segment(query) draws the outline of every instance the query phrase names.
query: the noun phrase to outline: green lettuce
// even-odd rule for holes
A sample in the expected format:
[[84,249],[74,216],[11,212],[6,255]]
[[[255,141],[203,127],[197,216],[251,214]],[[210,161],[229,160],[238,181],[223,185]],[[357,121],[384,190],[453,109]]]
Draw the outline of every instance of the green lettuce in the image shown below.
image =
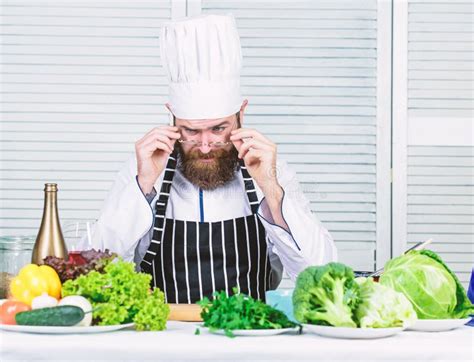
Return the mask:
[[356,281],[360,287],[360,302],[355,310],[355,314],[358,324],[361,328],[378,328],[405,327],[412,325],[417,318],[416,312],[408,299],[401,293],[397,292],[390,288],[379,283],[374,282],[372,278],[357,278]]
[[62,296],[80,295],[88,299],[93,307],[94,324],[103,325],[113,325],[134,322],[137,330],[165,330],[170,307],[165,302],[163,292],[157,288],[150,292],[151,275],[143,273],[137,273],[133,263],[126,262],[118,258],[114,262],[110,262],[101,273],[97,271],[92,271],[77,278],[66,281],[62,287]]
[[474,306],[468,299],[465,290],[454,273],[450,270],[437,254],[428,250],[422,250],[420,251],[411,251],[399,257],[390,260],[385,266],[384,272],[380,278],[380,283],[404,294],[412,304],[416,312],[419,319],[441,319],[462,318],[467,317],[474,313]]

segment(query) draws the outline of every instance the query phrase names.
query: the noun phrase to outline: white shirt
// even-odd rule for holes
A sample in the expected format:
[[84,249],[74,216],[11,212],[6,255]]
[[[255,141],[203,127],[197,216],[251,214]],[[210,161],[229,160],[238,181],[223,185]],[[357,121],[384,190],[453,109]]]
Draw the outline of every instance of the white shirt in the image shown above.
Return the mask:
[[[295,174],[285,162],[277,162],[277,178],[284,191],[282,206],[282,215],[289,228],[289,232],[274,223],[263,194],[254,180],[259,203],[258,216],[266,231],[269,242],[268,247],[273,276],[273,289],[280,282],[284,268],[290,279],[295,280],[300,271],[311,265],[318,265],[337,260],[337,251],[332,237],[311,211],[309,202],[302,192]],[[118,174],[114,184],[105,201],[93,234],[93,247],[103,249],[107,248],[121,256],[128,261],[134,261],[138,264],[148,248],[151,238],[155,206],[161,187],[163,174],[159,177],[154,186],[158,193],[150,204],[137,183],[137,169],[135,155],[124,166]],[[251,210],[240,171],[236,171],[234,179],[224,186],[211,191],[203,191],[203,219],[201,219],[199,188],[187,180],[177,168],[173,181],[165,217],[182,220],[212,222],[236,218],[251,214]]]

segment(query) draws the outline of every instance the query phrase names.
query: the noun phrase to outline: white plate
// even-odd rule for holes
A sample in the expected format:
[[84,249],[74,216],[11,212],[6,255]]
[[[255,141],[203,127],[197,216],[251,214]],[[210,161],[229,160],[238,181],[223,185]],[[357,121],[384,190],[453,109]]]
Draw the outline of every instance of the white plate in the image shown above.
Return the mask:
[[[293,328],[271,329],[266,329],[244,330],[233,330],[232,332],[234,336],[272,336],[287,333],[293,332],[294,333],[298,333],[300,327],[295,327]],[[221,335],[225,335],[224,330],[219,330],[211,331],[206,327],[200,326],[199,328],[207,331],[210,333]]]
[[101,326],[69,326],[65,327],[61,326],[34,326],[12,325],[8,325],[0,324],[0,330],[4,330],[8,331],[28,333],[47,334],[81,334],[98,333],[109,332],[118,330],[133,326],[135,323],[128,323],[126,324],[115,325]]
[[393,328],[360,328],[338,327],[303,324],[303,331],[320,335],[320,336],[336,338],[355,339],[372,339],[388,337],[397,334],[405,329],[401,327]]
[[458,328],[464,325],[472,319],[471,318],[457,319],[438,319],[440,320],[432,319],[428,319],[424,320],[419,318],[413,325],[407,329],[413,331],[434,332],[438,332],[447,331]]

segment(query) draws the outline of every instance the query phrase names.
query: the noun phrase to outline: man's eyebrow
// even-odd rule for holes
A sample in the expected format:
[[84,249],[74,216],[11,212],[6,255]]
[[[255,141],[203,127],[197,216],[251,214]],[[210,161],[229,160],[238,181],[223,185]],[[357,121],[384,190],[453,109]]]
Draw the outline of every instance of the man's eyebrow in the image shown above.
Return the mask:
[[[227,120],[207,128],[208,130],[212,130],[213,128],[220,127],[226,125],[227,125],[231,122]],[[196,129],[186,126],[181,126],[187,130],[194,131],[200,131],[203,129]]]
[[223,125],[228,125],[229,123],[229,121],[225,120],[227,121],[224,121],[216,125],[210,127],[207,129],[212,129],[218,127],[225,126]]
[[190,131],[197,131],[200,129],[196,129],[186,126],[183,125],[182,128],[183,128]]

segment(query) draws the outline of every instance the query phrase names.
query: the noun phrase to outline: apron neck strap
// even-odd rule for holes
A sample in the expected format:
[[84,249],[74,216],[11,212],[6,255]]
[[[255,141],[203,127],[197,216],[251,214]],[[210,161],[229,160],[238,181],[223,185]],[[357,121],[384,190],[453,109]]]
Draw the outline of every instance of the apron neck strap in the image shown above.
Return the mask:
[[245,187],[246,192],[253,215],[254,214],[256,214],[259,206],[259,203],[254,184],[253,180],[248,171],[243,160],[244,159],[239,159],[239,164],[241,172]]
[[163,218],[164,220],[170,192],[173,178],[174,177],[177,163],[177,152],[175,149],[170,155],[168,159],[166,167],[164,171],[164,175],[158,199],[156,205],[156,217]]

